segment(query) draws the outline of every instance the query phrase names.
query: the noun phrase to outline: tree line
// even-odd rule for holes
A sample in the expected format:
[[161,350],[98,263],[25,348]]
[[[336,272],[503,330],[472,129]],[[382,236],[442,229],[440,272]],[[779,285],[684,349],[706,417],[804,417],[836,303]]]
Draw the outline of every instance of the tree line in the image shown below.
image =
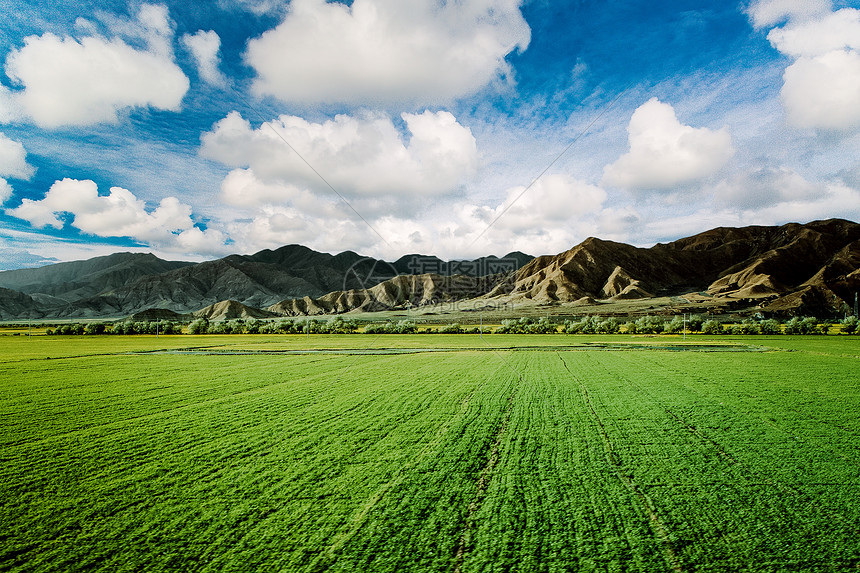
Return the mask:
[[[711,335],[826,335],[837,325],[841,334],[860,334],[860,320],[852,315],[838,322],[820,321],[813,317],[794,317],[786,321],[769,318],[746,318],[736,323],[726,323],[696,315],[685,318],[676,315],[670,319],[657,316],[644,316],[634,320],[622,322],[613,317],[588,316],[561,322],[527,317],[503,320],[500,326],[494,328],[473,326],[467,327],[456,322],[442,326],[421,328],[412,320],[389,321],[362,326],[360,322],[338,316],[328,320],[304,319],[283,319],[271,321],[237,319],[217,322],[199,318],[187,325],[187,332],[194,335],[209,334],[415,334],[429,333],[450,334],[556,334],[679,334],[683,332]],[[132,335],[183,334],[184,324],[172,321],[122,321],[114,323],[73,323],[56,325],[47,329],[47,335]]]

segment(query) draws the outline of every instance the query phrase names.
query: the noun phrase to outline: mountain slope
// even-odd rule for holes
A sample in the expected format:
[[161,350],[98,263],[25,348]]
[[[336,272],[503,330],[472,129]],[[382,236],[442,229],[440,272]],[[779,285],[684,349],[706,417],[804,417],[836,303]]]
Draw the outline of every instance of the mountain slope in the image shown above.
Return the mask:
[[44,315],[37,302],[27,294],[14,290],[0,287],[0,320],[13,320],[23,318],[40,318]]
[[299,299],[284,300],[265,309],[285,316],[336,314],[351,312],[373,312],[397,308],[406,308],[410,306],[419,306],[477,298],[490,289],[487,277],[473,277],[460,275],[446,276],[435,274],[422,274],[420,275],[400,275],[367,289],[340,291],[336,291],[319,298],[304,297]]
[[49,295],[67,302],[72,302],[93,296],[113,289],[122,287],[142,277],[157,275],[176,269],[194,265],[194,263],[175,261],[165,261],[151,254],[131,253],[116,253],[111,255],[99,257],[83,261],[60,263],[37,268],[6,271],[0,272],[0,287],[16,290],[31,295],[36,294]]
[[249,319],[253,318],[260,319],[274,318],[280,315],[256,308],[249,307],[233,300],[227,300],[212,305],[192,313],[195,318],[204,318],[208,320],[220,320]]
[[[118,254],[84,261],[0,273],[0,318],[90,318],[121,317],[155,308],[186,314],[224,301],[286,315],[361,312],[473,299],[518,304],[623,304],[634,304],[637,299],[672,297],[707,301],[708,311],[744,308],[779,314],[835,315],[854,303],[854,294],[860,290],[860,224],[836,219],[769,227],[718,228],[647,249],[591,237],[561,254],[534,258],[515,252],[501,258],[485,257],[471,261],[451,261],[420,255],[405,255],[392,264],[348,251],[333,255],[294,245],[195,264],[164,261],[151,255]],[[230,308],[226,314],[242,313],[241,307]]]
[[800,225],[795,223],[774,227],[719,228],[666,244],[659,244],[647,249],[591,238],[562,254],[536,258],[517,273],[513,288],[508,292],[495,292],[490,294],[516,301],[528,300],[541,303],[571,302],[587,297],[602,299],[646,298],[658,295],[676,295],[700,291],[723,299],[771,299],[762,306],[783,312],[805,308],[817,312],[842,305],[860,286],[858,274],[860,225],[845,220],[829,220]]
[[[9,287],[35,298],[30,305],[42,315],[60,318],[88,318],[125,316],[154,308],[161,308],[180,313],[188,313],[227,300],[233,300],[248,307],[261,308],[289,299],[318,298],[332,292],[369,288],[397,276],[398,272],[392,264],[349,251],[334,255],[318,252],[300,245],[289,245],[273,250],[264,250],[251,255],[231,255],[217,260],[200,263],[170,263],[149,255],[120,254],[74,263],[64,263],[41,268],[0,273],[0,286],[4,275]],[[494,256],[482,260],[462,263],[476,269],[493,268],[501,263]],[[506,264],[511,265],[513,260],[531,259],[528,255],[516,252]],[[14,307],[24,312],[24,302],[19,300]],[[415,254],[416,260],[426,261],[433,258]],[[440,262],[441,267],[450,268],[453,264]]]

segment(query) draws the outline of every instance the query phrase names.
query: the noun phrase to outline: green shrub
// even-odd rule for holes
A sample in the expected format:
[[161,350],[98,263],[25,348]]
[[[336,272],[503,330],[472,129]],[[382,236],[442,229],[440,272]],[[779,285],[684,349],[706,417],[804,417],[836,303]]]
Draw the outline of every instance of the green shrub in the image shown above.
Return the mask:
[[777,335],[782,334],[782,328],[780,322],[774,319],[767,319],[762,321],[759,325],[761,334],[768,335]]
[[194,335],[206,334],[209,330],[209,321],[204,318],[200,318],[191,322],[188,328],[188,333]]
[[663,332],[670,334],[675,334],[682,333],[686,327],[686,324],[684,318],[680,316],[674,316],[672,320],[664,323]]
[[841,331],[846,334],[854,334],[858,332],[858,328],[860,328],[860,322],[857,317],[853,316],[849,316],[844,319],[840,322],[841,326]]
[[713,335],[718,335],[723,333],[723,326],[720,322],[710,319],[703,322],[701,330],[702,334]]
[[701,315],[696,314],[689,317],[687,325],[690,332],[701,332],[704,319]]
[[88,323],[84,328],[84,333],[88,335],[99,335],[104,334],[106,330],[106,326],[101,323]]
[[636,329],[639,334],[658,334],[664,331],[664,321],[662,318],[654,316],[645,316],[640,318],[636,322]]

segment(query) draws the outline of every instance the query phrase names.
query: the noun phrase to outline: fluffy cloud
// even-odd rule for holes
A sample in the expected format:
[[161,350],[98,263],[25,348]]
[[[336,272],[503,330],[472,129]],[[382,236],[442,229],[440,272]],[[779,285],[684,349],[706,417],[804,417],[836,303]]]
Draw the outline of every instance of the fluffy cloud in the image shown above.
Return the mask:
[[860,10],[852,9],[844,9],[824,15],[820,18],[790,24],[784,27],[775,29],[769,32],[768,39],[780,52],[794,57],[823,55],[836,50],[860,48]]
[[11,197],[13,193],[13,189],[5,178],[0,177],[0,206]]
[[224,236],[220,232],[212,230],[203,231],[195,226],[191,218],[191,207],[182,203],[174,197],[164,198],[154,210],[148,211],[144,202],[136,198],[134,194],[124,188],[112,187],[108,196],[99,196],[96,182],[85,180],[64,179],[54,183],[42,200],[24,199],[20,207],[5,211],[9,215],[26,220],[39,229],[48,226],[60,229],[66,224],[61,214],[68,213],[71,217],[71,225],[84,233],[104,237],[127,237],[162,248],[184,250],[192,248],[198,253],[223,251]]
[[653,98],[633,112],[627,131],[630,151],[604,169],[603,184],[638,189],[668,189],[712,175],[725,165],[734,154],[730,134],[724,129],[715,131],[704,128],[694,128],[680,123],[672,106]]
[[8,138],[2,133],[0,133],[0,206],[12,196],[13,190],[6,178],[29,179],[35,171],[33,167],[26,162],[26,151],[21,143]]
[[[848,131],[860,127],[860,10],[847,8],[832,12],[828,6],[800,14],[789,14],[789,22],[784,26],[771,30],[767,37],[779,51],[796,59],[785,71],[781,95],[789,123],[795,127],[821,129],[833,131]],[[779,23],[778,19],[764,19],[770,24]],[[757,23],[756,13],[752,12],[753,23]]]
[[758,29],[773,26],[781,23],[787,19],[806,19],[822,15],[831,11],[832,4],[830,0],[754,0],[748,8],[748,13],[753,24]]
[[599,212],[608,195],[603,189],[577,180],[569,176],[557,174],[544,176],[528,189],[524,187],[515,187],[508,190],[506,198],[501,204],[494,208],[487,207],[475,208],[475,214],[484,222],[484,228],[494,221],[492,228],[518,234],[524,233],[541,234],[551,231],[561,223]]
[[220,58],[219,53],[221,42],[220,37],[213,31],[198,30],[195,34],[184,34],[181,39],[182,44],[189,50],[196,60],[200,78],[207,83],[216,86],[225,86],[227,82],[226,78],[219,69]]
[[[331,218],[307,213],[301,210],[287,206],[268,205],[260,208],[250,220],[237,220],[227,225],[227,229],[237,249],[241,252],[253,252],[266,248],[275,248],[291,243],[309,245],[316,249],[333,252],[341,251],[347,248],[360,252],[366,252],[372,245],[378,247],[379,238],[363,222],[353,220],[346,216]],[[349,237],[349,244],[344,244],[344,237]]]
[[18,103],[14,95],[9,89],[2,85],[0,85],[0,124],[10,123],[18,119],[22,116],[22,112]]
[[53,128],[68,125],[87,125],[102,122],[117,122],[117,112],[122,108],[150,106],[161,109],[177,111],[189,85],[188,79],[174,62],[171,48],[172,32],[164,6],[142,5],[136,25],[126,27],[143,38],[147,45],[146,49],[137,49],[119,38],[108,39],[92,36],[79,40],[69,37],[62,38],[50,33],[25,38],[23,47],[11,53],[6,62],[6,75],[24,87],[16,96],[18,106],[41,127]]
[[26,150],[22,144],[7,137],[2,133],[0,133],[0,177],[27,180],[34,174],[34,168],[26,162]]
[[[393,214],[389,211],[373,215],[363,210],[372,228],[354,216],[342,202],[302,196],[305,192],[297,192],[288,204],[264,205],[255,209],[249,217],[236,219],[225,226],[237,251],[248,252],[295,242],[314,248],[334,252],[346,249],[393,260],[409,252],[431,253],[444,257],[476,257],[493,253],[500,255],[516,250],[532,253],[556,253],[567,249],[589,235],[626,239],[630,226],[641,219],[631,208],[604,208],[607,195],[602,189],[565,175],[555,174],[542,178],[528,190],[521,186],[508,189],[502,201],[484,204],[461,200],[438,202],[418,218],[412,213]],[[245,170],[237,170],[235,184],[260,185]]]
[[839,50],[811,58],[802,57],[786,69],[781,95],[789,123],[795,126],[805,128],[816,128],[837,131],[850,130],[860,126],[860,54],[856,51],[844,51]]
[[604,190],[563,174],[545,175],[528,189],[521,186],[508,189],[503,200],[495,204],[461,203],[448,207],[444,213],[434,213],[434,219],[424,222],[394,219],[378,222],[382,233],[401,252],[421,252],[446,253],[452,256],[482,256],[494,251],[498,256],[514,250],[537,254],[558,253],[569,248],[587,236],[601,233],[608,212],[603,206],[608,196]]
[[496,79],[509,76],[511,71],[504,57],[515,49],[526,49],[530,39],[530,30],[519,9],[520,0],[468,0],[441,3],[434,0],[355,0],[351,5],[321,0],[293,0],[283,21],[278,27],[249,42],[245,58],[258,74],[253,88],[259,95],[271,95],[288,102],[321,103],[343,103],[369,105],[408,103],[420,105],[443,103],[475,92]]
[[202,136],[201,155],[235,168],[251,168],[247,173],[232,173],[222,186],[222,197],[227,203],[246,206],[289,201],[306,189],[331,194],[320,175],[343,196],[405,198],[446,194],[458,189],[477,167],[478,157],[476,143],[469,129],[459,124],[449,112],[427,112],[420,114],[401,114],[410,136],[407,143],[389,116],[368,112],[358,117],[342,115],[323,123],[312,123],[298,117],[285,115],[254,130],[236,111],[231,113]]

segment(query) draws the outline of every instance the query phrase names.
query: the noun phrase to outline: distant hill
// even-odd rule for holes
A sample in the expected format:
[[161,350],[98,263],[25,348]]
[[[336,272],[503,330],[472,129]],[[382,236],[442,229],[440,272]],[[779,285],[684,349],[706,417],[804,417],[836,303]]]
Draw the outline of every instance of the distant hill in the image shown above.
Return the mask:
[[[407,304],[418,306],[434,301],[479,298],[487,302],[508,302],[520,305],[557,305],[575,303],[594,306],[599,301],[614,302],[688,295],[685,302],[698,298],[711,311],[751,308],[779,315],[810,314],[833,315],[845,309],[860,287],[860,224],[835,219],[802,225],[794,223],[776,227],[717,228],[688,238],[647,248],[591,238],[560,254],[531,259],[513,273],[497,275],[494,280],[468,282],[464,276],[457,284],[437,275],[392,279],[365,291],[337,291],[321,297],[282,301],[268,309],[288,315],[322,314],[402,308]],[[393,264],[402,268],[403,258]]]
[[691,237],[645,249],[592,238],[559,255],[538,257],[519,270],[512,289],[489,294],[512,300],[546,303],[572,302],[587,297],[595,299],[624,299],[686,294],[700,292],[727,302],[742,301],[758,305],[765,311],[788,313],[804,312],[826,314],[844,306],[860,287],[860,224],[835,219],[802,225],[794,223],[776,227],[717,228]]
[[275,318],[282,315],[263,310],[246,306],[236,301],[229,300],[220,302],[197,311],[193,313],[193,318],[204,318],[211,321],[242,319],[262,319]]
[[[410,270],[398,271],[394,264],[348,251],[335,255],[318,252],[300,245],[288,245],[274,250],[264,250],[251,255],[230,255],[218,260],[195,263],[164,261],[150,254],[144,255],[124,253],[82,261],[0,273],[0,288],[10,289],[0,293],[0,320],[13,320],[17,318],[82,318],[123,317],[153,309],[164,309],[181,314],[187,314],[229,299],[250,308],[263,308],[288,299],[315,298],[336,291],[369,288]],[[481,269],[515,265],[532,257],[516,252],[502,259],[491,257],[470,262],[447,263],[433,257],[414,254],[410,260],[419,261],[416,268],[435,263],[444,275],[464,268]]]
[[520,305],[599,305],[676,297],[692,310],[698,301],[706,312],[723,312],[742,308],[780,315],[807,314],[834,316],[851,306],[860,286],[860,224],[838,219],[799,224],[715,229],[647,249],[591,237],[561,254],[536,257],[514,252],[500,258],[491,256],[469,261],[444,261],[434,256],[408,255],[390,263],[348,251],[333,255],[294,245],[200,263],[165,261],[151,255],[124,253],[39,268],[0,272],[0,319],[55,318],[118,318],[150,312],[188,314],[196,312],[211,319],[332,314],[427,306],[442,302],[472,300]]
[[48,295],[52,298],[67,302],[72,302],[97,295],[129,284],[142,277],[157,275],[176,269],[193,265],[195,263],[163,260],[151,254],[129,253],[123,252],[82,261],[59,263],[37,268],[4,271],[0,272],[0,287],[14,290],[30,295]]
[[500,277],[477,277],[460,275],[446,276],[435,274],[423,274],[419,275],[400,275],[366,289],[336,291],[317,298],[306,297],[282,301],[266,309],[272,312],[287,316],[338,314],[350,312],[373,312],[397,308],[417,307],[433,304],[470,299],[482,296],[490,290]]

